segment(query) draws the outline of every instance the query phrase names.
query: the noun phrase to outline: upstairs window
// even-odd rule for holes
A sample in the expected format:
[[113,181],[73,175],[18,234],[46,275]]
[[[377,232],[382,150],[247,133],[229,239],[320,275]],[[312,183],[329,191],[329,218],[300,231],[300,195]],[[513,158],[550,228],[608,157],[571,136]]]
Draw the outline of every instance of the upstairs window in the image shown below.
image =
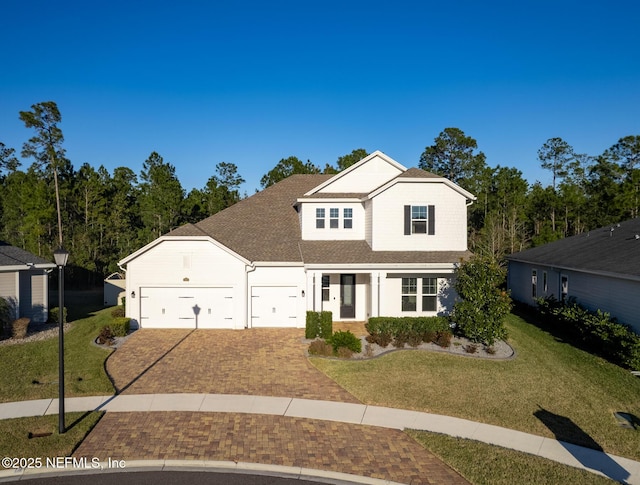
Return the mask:
[[339,208],[330,208],[330,228],[338,228],[339,226]]
[[344,208],[343,213],[343,227],[346,229],[351,229],[353,226],[353,209],[351,208]]
[[323,208],[316,208],[316,227],[317,229],[321,229],[325,228],[325,209]]
[[419,234],[435,235],[435,206],[431,205],[406,205],[404,208],[404,235]]

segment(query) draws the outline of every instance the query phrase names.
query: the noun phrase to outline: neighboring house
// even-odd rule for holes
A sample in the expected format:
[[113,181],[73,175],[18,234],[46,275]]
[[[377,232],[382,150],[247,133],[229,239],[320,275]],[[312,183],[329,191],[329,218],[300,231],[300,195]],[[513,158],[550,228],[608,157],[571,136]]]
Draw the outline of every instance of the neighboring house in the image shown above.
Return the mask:
[[126,269],[127,315],[142,327],[189,328],[304,327],[306,311],[331,310],[334,320],[362,321],[372,316],[402,316],[446,314],[452,304],[451,278],[457,263],[471,255],[467,249],[467,207],[476,197],[448,180],[416,168],[408,169],[381,152],[377,151],[336,175],[294,175],[196,224],[187,224],[159,238],[122,260],[119,267]]
[[19,248],[0,242],[0,296],[9,302],[13,310],[13,318],[27,317],[36,322],[46,322],[48,317],[48,273],[55,268],[55,264]]
[[125,295],[126,285],[125,277],[116,271],[104,279],[103,296],[105,306],[114,306],[122,304],[122,299]]
[[532,305],[538,297],[552,296],[559,300],[575,298],[576,302],[586,308],[594,311],[598,309],[609,313],[620,321],[633,327],[640,334],[640,218],[616,224],[560,240],[508,256],[508,285],[513,299]]

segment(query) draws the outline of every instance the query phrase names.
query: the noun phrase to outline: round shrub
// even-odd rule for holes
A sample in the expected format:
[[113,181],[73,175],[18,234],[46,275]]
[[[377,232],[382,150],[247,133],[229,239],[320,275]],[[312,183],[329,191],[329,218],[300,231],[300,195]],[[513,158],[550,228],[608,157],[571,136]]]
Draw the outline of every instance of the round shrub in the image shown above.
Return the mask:
[[350,331],[338,331],[333,334],[327,341],[332,346],[335,353],[337,353],[338,349],[342,347],[346,347],[354,353],[360,353],[362,349],[361,340],[357,337]]
[[332,356],[334,351],[332,345],[323,340],[319,339],[315,340],[309,345],[308,352],[311,355],[328,356]]

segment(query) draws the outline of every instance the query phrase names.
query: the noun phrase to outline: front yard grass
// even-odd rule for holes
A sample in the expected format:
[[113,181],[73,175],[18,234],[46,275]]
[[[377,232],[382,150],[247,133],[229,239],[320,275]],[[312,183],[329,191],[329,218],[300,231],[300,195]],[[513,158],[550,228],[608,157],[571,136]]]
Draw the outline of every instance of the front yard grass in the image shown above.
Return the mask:
[[[3,370],[0,374],[0,402],[5,402],[58,397],[58,335],[49,339],[12,345],[0,346],[0,360],[3,364]],[[89,395],[110,395],[114,393],[114,389],[104,369],[104,363],[110,351],[91,344],[102,327],[111,321],[111,309],[107,308],[96,312],[91,316],[74,321],[70,329],[64,334],[65,354],[65,397],[71,397]]]
[[511,485],[515,483],[542,484],[554,485],[559,484],[603,485],[618,483],[607,478],[582,470],[528,454],[475,441],[452,437],[439,434],[415,431],[406,431],[409,435],[475,485]]
[[[640,418],[640,380],[628,371],[562,342],[512,313],[507,320],[509,342],[517,352],[515,360],[497,361],[417,351],[397,352],[367,361],[342,361],[311,358],[313,364],[366,404],[394,407],[459,417],[589,446],[594,441],[607,452],[640,460],[640,430],[623,429],[617,425],[613,412],[622,411]],[[536,412],[558,417],[555,435],[537,416]]]
[[[66,432],[60,436],[58,432],[58,414],[52,415],[0,420],[0,456],[13,458],[42,458],[43,464],[42,468],[45,468],[45,458],[70,456],[72,452],[99,420],[103,413],[99,412],[89,413],[66,413]],[[47,435],[38,437],[30,437],[30,432],[34,435]]]

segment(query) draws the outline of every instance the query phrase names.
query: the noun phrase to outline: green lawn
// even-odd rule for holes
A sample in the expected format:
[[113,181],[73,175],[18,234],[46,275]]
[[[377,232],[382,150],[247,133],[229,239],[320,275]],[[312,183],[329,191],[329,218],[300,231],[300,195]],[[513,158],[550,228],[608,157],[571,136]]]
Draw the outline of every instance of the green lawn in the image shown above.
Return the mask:
[[[0,347],[0,360],[3,364],[3,370],[0,374],[0,402],[58,397],[58,338],[54,337],[46,340]],[[110,351],[93,345],[92,341],[96,338],[102,326],[108,324],[111,319],[111,309],[107,308],[96,312],[90,316],[74,321],[70,330],[65,333],[65,396],[70,397],[88,395],[109,395],[114,393],[114,389],[104,370],[104,363]]]
[[439,434],[413,431],[406,431],[409,435],[475,485],[509,485],[520,483],[543,485],[571,484],[592,485],[604,485],[618,483],[606,478],[589,472],[524,453],[470,440],[456,438]]
[[[313,364],[365,403],[370,404],[416,410],[459,417],[586,445],[596,443],[608,452],[640,460],[640,431],[619,428],[612,412],[621,411],[640,417],[640,379],[623,369],[559,341],[516,315],[510,315],[507,322],[510,343],[516,350],[517,358],[507,361],[495,361],[427,352],[397,352],[367,361],[342,361],[313,358]],[[542,412],[556,422],[555,435],[536,415]]]

